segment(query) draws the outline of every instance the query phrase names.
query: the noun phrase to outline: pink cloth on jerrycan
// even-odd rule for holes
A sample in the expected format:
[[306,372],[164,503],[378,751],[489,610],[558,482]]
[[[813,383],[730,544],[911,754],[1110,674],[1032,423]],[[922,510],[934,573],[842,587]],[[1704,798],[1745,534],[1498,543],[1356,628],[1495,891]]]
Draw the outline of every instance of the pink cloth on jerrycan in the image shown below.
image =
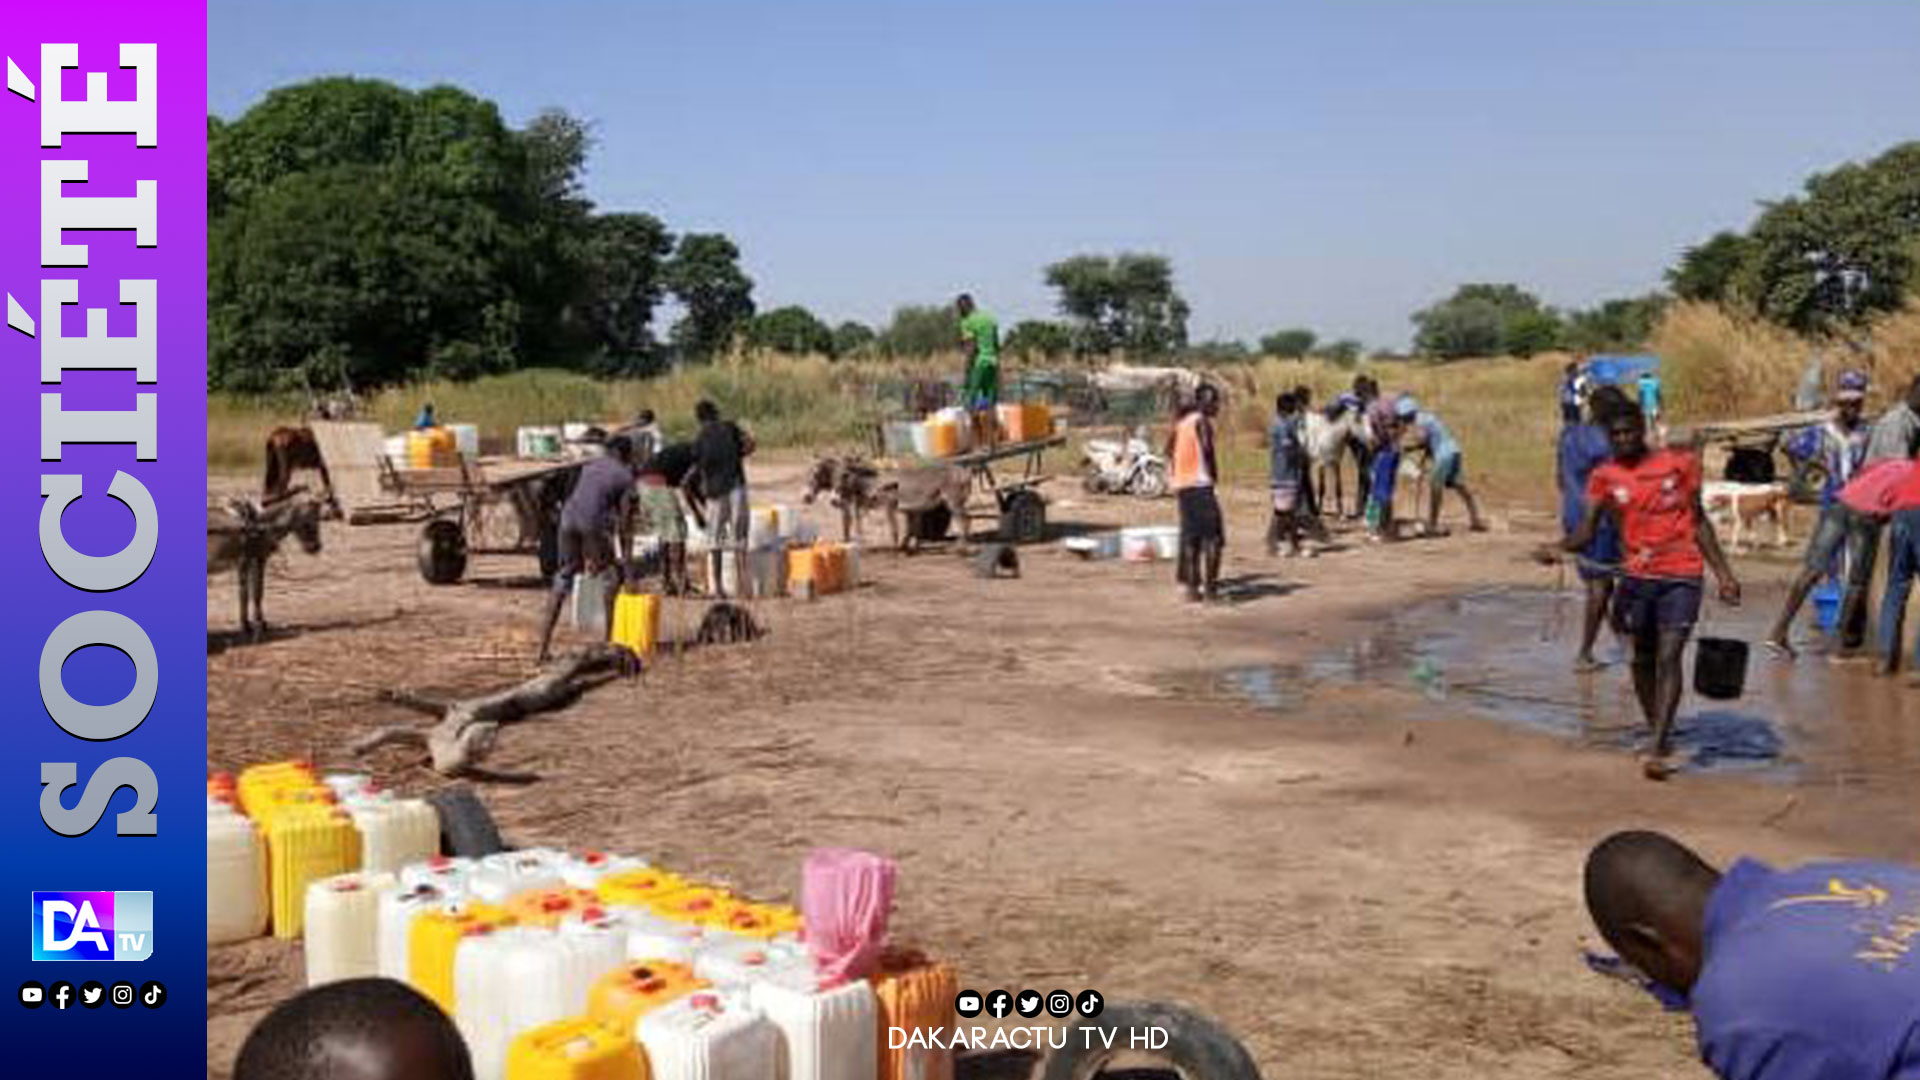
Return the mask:
[[845,848],[825,848],[813,850],[804,862],[801,901],[806,941],[824,985],[831,986],[868,976],[874,969],[885,942],[894,893],[897,865],[891,859],[869,852]]

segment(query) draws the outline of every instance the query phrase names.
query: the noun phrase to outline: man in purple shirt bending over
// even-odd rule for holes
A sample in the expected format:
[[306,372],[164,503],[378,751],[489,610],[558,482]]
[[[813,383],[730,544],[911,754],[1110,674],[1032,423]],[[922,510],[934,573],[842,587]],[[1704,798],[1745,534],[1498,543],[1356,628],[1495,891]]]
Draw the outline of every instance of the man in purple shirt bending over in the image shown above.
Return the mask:
[[1684,997],[1694,1017],[1702,1060],[1725,1080],[1920,1080],[1920,868],[1873,862],[1824,862],[1779,871],[1743,858],[1721,874],[1673,839],[1653,832],[1622,832],[1609,837],[1590,852],[1585,871],[1585,901],[1599,931],[1621,957],[1666,989]]

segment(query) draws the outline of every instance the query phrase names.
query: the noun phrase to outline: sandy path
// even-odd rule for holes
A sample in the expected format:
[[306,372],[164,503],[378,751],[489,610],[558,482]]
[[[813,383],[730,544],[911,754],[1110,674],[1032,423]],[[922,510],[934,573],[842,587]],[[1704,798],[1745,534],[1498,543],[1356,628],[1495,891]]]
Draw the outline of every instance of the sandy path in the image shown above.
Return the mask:
[[[1162,694],[1167,673],[1311,657],[1365,630],[1384,607],[1483,583],[1551,584],[1554,576],[1523,559],[1545,518],[1504,514],[1496,534],[1274,563],[1257,551],[1258,504],[1235,499],[1228,573],[1255,585],[1246,602],[1199,610],[1176,603],[1167,567],[1078,561],[1050,549],[1029,549],[1021,581],[981,582],[951,555],[868,556],[869,585],[854,596],[760,605],[774,635],[755,646],[688,653],[558,714],[506,731],[490,764],[542,773],[543,782],[486,796],[513,841],[632,851],[772,897],[790,897],[808,847],[849,843],[891,853],[904,867],[896,931],[957,962],[968,986],[1096,987],[1110,996],[1180,999],[1221,1017],[1247,1041],[1268,1076],[1694,1076],[1689,1028],[1635,993],[1584,972],[1577,950],[1592,941],[1578,899],[1578,868],[1588,846],[1611,828],[1658,823],[1694,840],[1710,856],[1909,855],[1920,848],[1914,794],[1874,783],[1801,787],[1717,775],[1652,786],[1621,756],[1483,721],[1392,687],[1342,689],[1288,714]],[[271,579],[267,612],[295,632],[265,645],[222,648],[234,621],[230,582],[209,588],[209,754],[218,768],[306,752],[334,768],[354,734],[407,716],[373,701],[372,687],[471,688],[512,682],[529,672],[540,590],[500,584],[528,571],[530,560],[483,559],[463,587],[430,588],[413,572],[410,528],[332,529],[324,556],[283,558]],[[209,1071],[222,1076],[248,1025],[300,982],[298,949],[260,941],[210,955]],[[1171,513],[1171,506],[1067,498],[1055,517],[1095,521]],[[413,792],[439,783],[395,749],[373,761],[382,778]]]

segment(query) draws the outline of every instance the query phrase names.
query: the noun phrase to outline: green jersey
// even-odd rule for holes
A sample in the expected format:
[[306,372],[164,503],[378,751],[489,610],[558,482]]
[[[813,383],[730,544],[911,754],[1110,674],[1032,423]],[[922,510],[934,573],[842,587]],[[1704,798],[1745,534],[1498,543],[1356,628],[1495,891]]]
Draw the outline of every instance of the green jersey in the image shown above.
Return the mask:
[[976,366],[997,365],[998,351],[997,325],[993,317],[983,311],[977,309],[962,320],[960,326],[961,338],[973,346],[972,363]]

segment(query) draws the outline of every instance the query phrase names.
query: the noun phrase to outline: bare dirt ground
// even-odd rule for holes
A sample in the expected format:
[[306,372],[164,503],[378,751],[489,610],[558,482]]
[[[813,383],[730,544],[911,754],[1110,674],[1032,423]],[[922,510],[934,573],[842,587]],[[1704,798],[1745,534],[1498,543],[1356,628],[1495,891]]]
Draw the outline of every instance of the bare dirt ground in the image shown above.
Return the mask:
[[[1588,846],[1614,828],[1662,826],[1722,861],[1744,853],[1786,861],[1826,854],[1911,858],[1920,848],[1920,814],[1906,768],[1811,773],[1794,781],[1707,773],[1647,783],[1625,754],[1489,721],[1453,699],[1430,701],[1397,681],[1338,685],[1292,711],[1166,690],[1184,672],[1307,661],[1363,637],[1394,608],[1479,585],[1551,586],[1555,576],[1524,558],[1550,525],[1547,515],[1497,506],[1495,533],[1382,548],[1358,546],[1311,561],[1270,561],[1260,549],[1260,498],[1250,491],[1231,500],[1228,575],[1241,583],[1235,601],[1201,608],[1177,602],[1169,565],[1080,561],[1052,547],[1027,549],[1020,580],[981,581],[952,553],[866,556],[867,586],[851,595],[757,606],[773,634],[757,644],[666,655],[641,679],[600,689],[572,708],[505,729],[489,765],[542,775],[542,781],[484,792],[511,842],[628,851],[771,898],[791,898],[804,852],[817,845],[857,845],[892,854],[903,866],[895,933],[956,962],[969,987],[1097,988],[1110,997],[1181,1000],[1219,1017],[1244,1039],[1268,1077],[1697,1077],[1689,1025],[1635,991],[1587,972],[1579,949],[1597,944],[1580,906],[1579,869]],[[209,743],[214,768],[309,754],[325,768],[372,767],[382,780],[414,794],[444,783],[397,748],[356,763],[344,747],[369,728],[415,718],[375,698],[382,686],[452,693],[491,689],[530,675],[542,592],[529,558],[481,558],[460,587],[429,587],[414,571],[412,527],[331,527],[322,556],[285,555],[270,574],[267,611],[281,632],[266,644],[235,644],[232,582],[209,584]],[[223,1077],[249,1025],[302,982],[298,947],[263,940],[210,953],[209,1073]],[[1172,504],[1088,499],[1062,486],[1053,516],[1075,523],[1172,519]],[[1920,720],[1900,690],[1875,699],[1899,762],[1920,742]],[[796,469],[766,469],[760,496],[791,495]]]

